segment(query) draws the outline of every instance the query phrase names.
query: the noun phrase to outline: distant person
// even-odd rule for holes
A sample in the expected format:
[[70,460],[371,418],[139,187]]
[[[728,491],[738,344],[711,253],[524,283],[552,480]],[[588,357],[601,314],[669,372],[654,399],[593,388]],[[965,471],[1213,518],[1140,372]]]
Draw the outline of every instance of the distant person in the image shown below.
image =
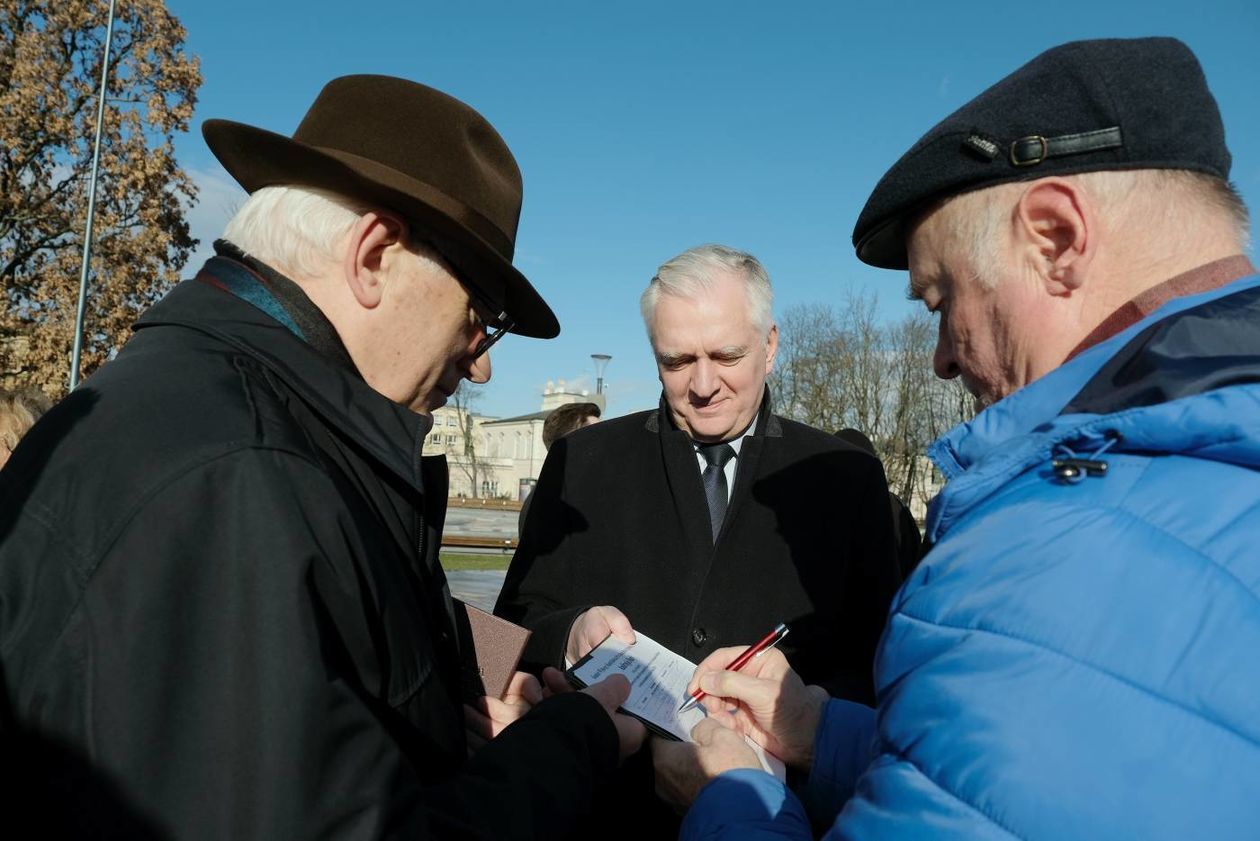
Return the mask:
[[[542,442],[545,450],[549,450],[555,440],[576,430],[598,422],[601,416],[601,408],[593,402],[580,402],[563,404],[551,411],[543,423]],[[531,493],[524,500],[518,519],[518,535],[524,532],[525,522],[530,506]]]
[[[1194,54],[1176,39],[1080,41],[1052,48],[985,91],[928,132],[880,180],[855,225],[857,256],[878,267],[909,270],[911,290],[941,321],[934,365],[939,377],[961,377],[985,410],[938,441],[930,451],[949,480],[928,513],[931,549],[897,597],[877,660],[878,710],[834,700],[804,684],[773,651],[742,673],[718,671],[738,649],[715,654],[698,678],[718,711],[738,699],[738,722],[810,777],[800,789],[832,839],[1020,839],[1056,841],[1083,839],[1256,839],[1260,816],[1260,377],[1260,278],[1244,253],[1249,224],[1246,208],[1228,181],[1231,161],[1218,108]],[[699,747],[667,745],[657,752],[659,779],[669,780],[676,803],[694,799],[682,839],[810,838],[803,803],[758,765],[740,736],[709,718],[692,731]]]
[[0,390],[0,469],[4,466],[21,439],[43,413],[51,407],[52,402],[43,392],[36,389],[27,389],[20,391],[12,391]]
[[[696,662],[723,645],[759,638],[782,620],[791,626],[782,648],[797,669],[841,697],[872,702],[872,659],[899,579],[883,469],[878,460],[826,433],[774,414],[767,382],[778,346],[769,276],[755,256],[724,246],[708,244],[683,253],[661,265],[642,296],[642,313],[663,389],[659,408],[605,421],[554,443],[535,489],[529,518],[497,605],[497,613],[534,630],[527,656],[537,665],[559,665],[579,659],[611,631],[629,635],[632,627]],[[644,754],[640,770],[628,772],[633,798],[618,813],[618,827],[656,838],[677,830],[677,818],[652,796],[650,758]]]
[[[912,513],[907,505],[894,493],[890,490],[889,499],[894,531],[897,542],[898,565],[902,579],[909,577],[920,557],[922,535]],[[852,428],[846,428],[835,432],[836,436],[847,442],[872,455],[877,455],[873,444],[867,436],[859,430]]]
[[590,402],[562,404],[552,411],[543,423],[542,440],[544,448],[549,450],[555,440],[578,429],[598,422],[601,416],[601,409],[597,404]]
[[[438,558],[447,485],[445,460],[419,457],[433,414],[465,379],[481,384],[491,377],[490,348],[509,332],[547,339],[559,330],[550,307],[511,262],[521,201],[521,174],[504,140],[474,109],[430,87],[391,77],[356,74],[326,84],[292,138],[235,122],[208,120],[202,133],[224,167],[249,192],[205,266],[142,315],[130,343],[35,425],[0,475],[0,648],[3,678],[0,711],[20,728],[0,748],[15,782],[4,787],[7,821],[51,837],[140,835],[97,812],[126,813],[157,837],[225,839],[554,838],[584,827],[594,790],[643,739],[642,724],[612,713],[630,690],[624,679],[543,700],[538,680],[520,672],[505,697],[463,704],[456,612]],[[466,726],[492,740],[470,755]]]

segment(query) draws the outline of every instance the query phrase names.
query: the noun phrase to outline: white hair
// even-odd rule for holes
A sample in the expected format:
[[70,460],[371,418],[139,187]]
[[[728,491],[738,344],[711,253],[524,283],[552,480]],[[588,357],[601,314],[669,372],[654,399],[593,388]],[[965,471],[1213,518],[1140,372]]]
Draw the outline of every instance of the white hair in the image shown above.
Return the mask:
[[[1189,237],[1185,247],[1191,247],[1203,224],[1227,226],[1241,253],[1247,250],[1250,237],[1250,221],[1248,211],[1235,187],[1222,179],[1194,171],[1167,169],[1108,170],[1064,176],[1082,186],[1097,202],[1103,224],[1114,227],[1137,226],[1134,230],[1154,233],[1166,241],[1170,237]],[[1010,222],[1027,182],[1013,182],[952,197],[941,206],[952,208],[947,218],[951,233],[965,243],[976,280],[991,289],[1001,280],[996,262],[1003,226]]]
[[[364,214],[376,208],[372,204],[336,193],[312,187],[283,185],[263,187],[251,194],[226,225],[223,237],[257,260],[300,278],[317,274],[331,261],[338,257],[338,248],[354,226]],[[436,262],[442,253],[426,239],[422,232],[407,231],[405,242],[407,249],[421,259]]]
[[716,279],[721,273],[730,273],[743,280],[750,322],[764,333],[768,333],[773,323],[773,292],[768,274],[760,262],[750,254],[718,244],[707,244],[687,250],[661,265],[643,293],[640,302],[641,313],[651,339],[652,321],[656,305],[661,295],[693,299],[712,289]]

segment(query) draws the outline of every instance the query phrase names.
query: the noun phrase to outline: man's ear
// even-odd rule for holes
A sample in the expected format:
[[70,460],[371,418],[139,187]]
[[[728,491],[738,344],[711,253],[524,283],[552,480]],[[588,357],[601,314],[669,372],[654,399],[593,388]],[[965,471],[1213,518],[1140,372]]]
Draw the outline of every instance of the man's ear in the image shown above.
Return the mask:
[[777,324],[772,323],[767,338],[767,353],[766,374],[769,375],[773,370],[775,359],[777,354],[778,342],[778,333]]
[[1050,293],[1057,296],[1069,295],[1083,286],[1096,251],[1100,230],[1091,197],[1076,184],[1062,178],[1045,178],[1032,183],[1021,197],[1017,208],[1016,233],[1019,243],[1028,247],[1029,258],[1037,268]]
[[389,249],[394,245],[401,245],[406,233],[406,227],[401,218],[384,211],[369,211],[359,219],[348,234],[343,261],[343,274],[345,282],[360,305],[367,309],[375,308],[382,299],[385,282],[393,253]]

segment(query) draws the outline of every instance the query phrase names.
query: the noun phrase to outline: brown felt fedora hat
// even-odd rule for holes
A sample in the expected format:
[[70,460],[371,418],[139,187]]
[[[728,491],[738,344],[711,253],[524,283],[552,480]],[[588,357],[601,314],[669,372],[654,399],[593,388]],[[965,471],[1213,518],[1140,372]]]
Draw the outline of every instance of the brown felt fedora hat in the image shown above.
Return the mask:
[[316,187],[377,204],[402,215],[417,229],[418,238],[430,241],[456,269],[462,282],[471,286],[514,321],[513,333],[548,339],[560,333],[555,314],[526,278],[511,265],[522,199],[520,169],[503,139],[481,115],[460,101],[432,88],[399,78],[375,75],[355,75],[336,78],[324,87],[291,138],[242,123],[215,119],[205,121],[202,130],[207,144],[228,172],[250,193],[273,184]]

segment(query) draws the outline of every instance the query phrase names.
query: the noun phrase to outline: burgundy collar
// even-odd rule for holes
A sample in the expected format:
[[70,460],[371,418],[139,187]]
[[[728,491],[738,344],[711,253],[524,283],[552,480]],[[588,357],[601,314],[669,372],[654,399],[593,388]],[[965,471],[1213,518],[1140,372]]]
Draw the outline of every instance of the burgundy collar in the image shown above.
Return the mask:
[[1240,254],[1211,262],[1178,275],[1140,293],[1111,314],[1082,340],[1068,355],[1065,362],[1070,360],[1083,351],[1108,339],[1141,320],[1172,299],[1200,293],[1219,288],[1248,275],[1256,274],[1256,270],[1247,257]]

